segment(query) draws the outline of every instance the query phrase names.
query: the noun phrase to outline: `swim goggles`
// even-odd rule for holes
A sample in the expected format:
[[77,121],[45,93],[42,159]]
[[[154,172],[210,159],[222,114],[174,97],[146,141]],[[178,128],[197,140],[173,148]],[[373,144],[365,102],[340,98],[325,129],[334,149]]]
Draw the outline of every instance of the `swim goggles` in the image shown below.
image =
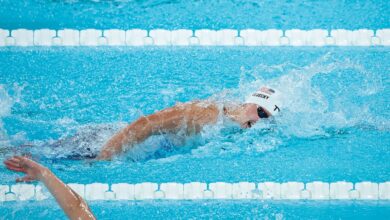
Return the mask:
[[257,113],[260,119],[261,118],[268,118],[269,116],[262,107],[259,106],[257,109]]

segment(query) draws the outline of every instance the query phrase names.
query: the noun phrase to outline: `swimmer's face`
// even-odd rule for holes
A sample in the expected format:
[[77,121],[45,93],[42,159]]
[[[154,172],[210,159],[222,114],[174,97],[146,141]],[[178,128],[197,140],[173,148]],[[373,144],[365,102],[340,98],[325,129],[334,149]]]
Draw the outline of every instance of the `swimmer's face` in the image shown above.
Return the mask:
[[239,118],[239,120],[238,120],[242,128],[249,128],[259,120],[260,118],[257,111],[258,106],[254,104],[246,104],[243,106],[243,110],[242,113]]
[[243,104],[243,109],[239,117],[238,116],[239,120],[237,120],[240,124],[242,128],[249,128],[258,121],[262,119],[268,118],[272,115],[267,110],[255,104],[245,104],[244,106]]

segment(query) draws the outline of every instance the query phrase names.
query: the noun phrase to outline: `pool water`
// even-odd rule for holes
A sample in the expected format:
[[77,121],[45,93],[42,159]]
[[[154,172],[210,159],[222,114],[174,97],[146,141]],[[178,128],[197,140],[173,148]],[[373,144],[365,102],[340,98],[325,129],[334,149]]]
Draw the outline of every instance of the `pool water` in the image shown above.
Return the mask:
[[[317,181],[332,182],[342,180],[354,182],[364,181],[383,182],[389,180],[389,144],[388,86],[389,52],[384,48],[193,48],[141,48],[51,48],[47,49],[9,49],[0,51],[1,68],[4,73],[1,77],[4,106],[9,108],[2,117],[3,146],[14,150],[2,152],[2,159],[16,152],[32,152],[35,157],[48,166],[65,182],[89,183],[96,182],[112,183],[165,182],[215,182],[219,181],[234,182],[245,181],[256,182],[269,181],[282,182],[294,180],[304,182]],[[258,123],[254,128],[246,130],[228,126],[213,126],[206,128],[194,140],[159,157],[148,156],[135,162],[124,156],[111,162],[89,163],[84,160],[73,160],[75,145],[88,146],[97,152],[106,139],[117,130],[138,117],[172,105],[176,102],[185,102],[193,99],[222,98],[230,100],[241,100],[257,86],[264,83],[273,84],[280,90],[286,91],[289,101],[284,114],[273,122]],[[211,217],[207,210],[216,209],[226,213],[233,212],[235,206],[244,207],[237,215],[241,217],[249,217],[248,210],[259,210],[260,219],[264,210],[266,215],[298,216],[312,218],[304,210],[311,206],[320,213],[324,210],[334,210],[336,216],[354,217],[352,211],[361,206],[367,207],[358,211],[359,215],[383,217],[388,214],[389,207],[387,202],[369,202],[368,206],[361,202],[340,202],[338,207],[335,202],[266,203],[244,202],[211,202],[210,206],[205,205],[193,212],[193,217]],[[172,210],[171,217],[179,216],[180,210],[190,210],[204,202],[188,202],[182,207],[179,202],[171,204],[180,209],[173,212],[169,202],[111,204],[107,202],[91,202],[92,209],[101,212],[98,217],[121,215],[122,208],[104,208],[111,206],[141,206],[140,211],[130,213],[135,216],[144,216],[146,210],[155,210],[155,217],[168,210]],[[58,150],[45,146],[56,140],[74,135],[81,132],[86,133],[84,141],[67,143]],[[2,184],[12,184],[17,174],[7,171],[2,167]],[[147,141],[146,145],[161,145],[161,138],[155,137]],[[56,206],[51,202],[36,203],[37,209]],[[19,208],[12,208],[16,214],[25,213],[22,203]],[[9,210],[12,203],[3,203],[2,210]],[[25,143],[30,143],[36,147],[17,147]],[[88,138],[88,134],[95,133],[97,138]],[[49,212],[43,216],[59,215]]]
[[219,0],[215,1],[199,0],[102,0],[66,0],[62,1],[48,0],[24,0],[20,1],[6,0],[0,0],[1,5],[0,12],[0,27],[14,29],[19,28],[36,29],[41,28],[60,29],[65,28],[84,29],[88,28],[107,29],[113,28],[124,29],[140,28],[147,29],[179,29],[183,28],[190,29],[222,29],[226,28],[239,29],[253,28],[258,29],[296,29],[336,29],[340,28],[349,29],[357,29],[364,28],[375,29],[388,28],[390,9],[388,1],[356,1],[352,0],[336,1],[311,1],[289,0],[281,1],[265,0],[261,1],[251,0]]
[[[283,182],[291,181],[308,182],[314,181],[385,182],[390,180],[390,117],[389,113],[390,81],[390,50],[386,47],[113,47],[2,47],[0,53],[0,159],[27,152],[58,175],[64,182],[87,184],[97,182],[105,183],[176,182],[262,182],[266,181]],[[337,1],[300,3],[296,1],[275,2],[239,1],[218,1],[210,3],[203,1],[20,1],[0,0],[0,27],[12,29],[21,28],[139,28],[196,29],[207,28],[308,29],[317,28],[376,29],[389,27],[389,5],[386,1],[374,2]],[[156,150],[138,155],[124,155],[110,162],[92,162],[85,158],[96,155],[111,135],[140,116],[147,115],[177,103],[200,99],[243,101],[246,96],[263,84],[271,85],[284,93],[285,108],[281,117],[257,123],[252,129],[243,130],[229,123],[205,127],[200,134],[186,138],[185,142],[177,144],[168,136],[153,136],[140,146]],[[386,201],[204,201],[96,201],[88,203],[98,219],[152,218],[187,219],[201,218],[250,219],[390,219],[390,203]],[[0,202],[0,219],[62,219],[66,217],[52,198],[44,201],[22,202]],[[0,169],[0,185],[11,185],[19,174],[8,171],[3,165]]]
[[[196,201],[192,202],[186,201],[179,202],[173,201],[147,201],[143,202],[117,202],[113,203],[105,202],[88,202],[98,219],[134,219],[138,218],[147,219],[208,219],[212,218],[225,219],[335,219],[336,215],[338,219],[388,219],[389,215],[389,208],[387,202],[311,202],[307,201],[289,202],[273,201],[269,202],[253,201]],[[12,218],[24,218],[20,212],[27,213],[34,219],[44,219],[48,217],[52,219],[65,219],[65,215],[54,201],[48,202],[36,202],[30,205],[12,203],[8,206],[2,209],[3,213],[10,213],[5,217]]]

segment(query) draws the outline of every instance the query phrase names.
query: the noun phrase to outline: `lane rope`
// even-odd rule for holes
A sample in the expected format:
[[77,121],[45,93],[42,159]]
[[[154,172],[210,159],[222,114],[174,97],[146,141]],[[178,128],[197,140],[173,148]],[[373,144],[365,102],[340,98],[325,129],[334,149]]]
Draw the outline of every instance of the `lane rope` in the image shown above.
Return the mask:
[[243,30],[227,29],[215,30],[205,29],[195,30],[183,29],[175,30],[155,29],[151,30],[135,29],[126,30],[114,29],[103,30],[97,29],[86,29],[82,30],[68,29],[57,30],[45,29],[30,30],[24,29],[8,30],[0,28],[0,47],[15,46],[319,46],[390,46],[390,29],[385,29],[373,30],[367,29],[349,30],[341,29],[329,30],[323,29],[303,30],[297,29],[283,30],[273,29],[265,30],[247,29]]
[[[390,181],[378,183],[366,181],[354,183],[350,182],[342,181],[328,183],[319,181],[305,183],[301,182],[290,181],[281,183],[275,182],[238,182],[234,183],[220,182],[207,183],[203,182],[178,183],[174,182],[164,183],[158,183],[146,182],[133,184],[127,183],[117,183],[113,184],[101,183],[82,184],[76,183],[69,183],[68,185],[81,196],[87,200],[201,200],[205,199],[214,200],[390,200]],[[51,198],[50,194],[42,184],[29,184],[21,183],[10,185],[0,185],[0,202],[15,201],[45,200]]]

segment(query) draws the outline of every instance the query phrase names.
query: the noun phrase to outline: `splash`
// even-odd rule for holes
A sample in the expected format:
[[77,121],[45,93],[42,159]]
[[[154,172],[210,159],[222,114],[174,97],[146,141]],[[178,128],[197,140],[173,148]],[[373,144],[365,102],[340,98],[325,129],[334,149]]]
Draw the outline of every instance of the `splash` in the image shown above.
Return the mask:
[[[290,64],[285,64],[277,66],[269,66],[260,65],[253,71],[246,71],[242,74],[247,74],[252,75],[255,80],[247,80],[243,77],[240,82],[239,90],[245,97],[261,85],[268,85],[277,89],[283,93],[284,112],[281,117],[275,119],[281,126],[281,130],[283,134],[299,137],[310,137],[318,135],[326,135],[326,128],[343,128],[357,125],[365,122],[367,117],[361,117],[364,115],[373,115],[369,110],[370,102],[358,103],[367,97],[375,95],[384,89],[379,77],[365,70],[363,66],[348,60],[334,60],[329,53],[310,65],[302,67]],[[281,77],[263,78],[263,76],[272,75]]]
[[[238,125],[226,120],[214,125],[204,127],[201,133],[192,137],[182,137],[186,141],[175,141],[173,137],[159,136],[154,136],[143,143],[138,145],[128,152],[126,158],[128,160],[140,161],[154,159],[161,161],[171,161],[177,159],[181,155],[193,157],[228,157],[240,154],[248,154],[253,155],[271,151],[287,144],[293,138],[304,139],[327,138],[344,133],[351,127],[363,127],[369,125],[376,129],[382,128],[389,129],[388,122],[373,112],[371,100],[376,100],[376,96],[385,90],[379,76],[369,72],[360,64],[347,59],[341,60],[334,59],[331,54],[327,54],[314,62],[304,67],[290,63],[270,66],[261,64],[250,70],[242,69],[239,84],[236,89],[226,90],[212,96],[210,100],[222,100],[226,102],[242,102],[249,95],[263,85],[267,85],[282,92],[283,106],[283,113],[275,119],[262,121],[250,129],[242,130]],[[83,149],[91,149],[96,154],[101,146],[117,129],[113,129],[111,124],[111,129],[101,132],[92,139],[100,141],[91,141],[86,138],[79,142],[73,140],[64,146],[69,154],[71,145],[78,153]],[[91,134],[91,130],[87,128],[86,133]],[[76,127],[78,135],[81,128]],[[167,91],[164,95],[171,95]]]
[[7,131],[4,126],[4,122],[3,119],[8,116],[10,116],[12,112],[12,108],[15,104],[19,104],[23,105],[24,104],[21,98],[22,94],[21,96],[23,90],[26,85],[21,85],[15,84],[10,88],[5,85],[1,84],[0,85],[0,145],[3,146],[10,146],[13,141],[23,139],[23,133],[18,133],[14,135],[8,135]]
[[60,159],[64,158],[71,159],[81,159],[94,158],[99,153],[101,148],[107,140],[118,131],[120,127],[123,127],[123,123],[99,124],[95,124],[81,125],[72,121],[70,125],[68,119],[61,119],[59,123],[65,123],[69,125],[66,132],[58,139],[54,139],[42,141],[33,141],[33,146],[29,152],[34,155],[41,157],[52,159]]
[[282,93],[283,107],[282,114],[276,118],[258,123],[253,127],[244,131],[237,132],[237,128],[226,132],[222,127],[216,128],[206,128],[201,135],[206,139],[205,144],[193,150],[193,155],[202,157],[211,155],[216,156],[223,154],[233,155],[237,153],[264,153],[284,145],[292,138],[305,139],[326,138],[341,134],[351,128],[363,129],[367,127],[389,130],[389,122],[384,115],[379,115],[373,107],[373,100],[378,100],[385,89],[380,77],[368,71],[360,64],[347,59],[339,60],[333,58],[330,52],[316,61],[303,67],[290,63],[269,66],[261,64],[250,70],[242,68],[238,88],[230,91],[223,91],[218,96],[224,99],[244,101],[246,97],[262,86],[267,85],[278,90]]
[[[282,92],[284,103],[282,115],[272,120],[264,120],[260,123],[256,123],[251,129],[243,130],[233,123],[226,120],[211,126],[207,126],[196,136],[180,138],[161,136],[155,136],[138,145],[128,153],[126,159],[138,161],[153,159],[161,161],[170,161],[178,158],[182,155],[192,157],[228,157],[240,154],[260,154],[271,151],[288,144],[290,140],[296,138],[301,139],[330,138],[343,133],[350,128],[389,130],[389,123],[384,103],[377,105],[386,89],[380,77],[366,70],[363,65],[347,59],[337,60],[329,53],[309,65],[303,66],[291,63],[284,63],[277,65],[270,65],[260,64],[251,69],[242,68],[239,83],[237,88],[222,91],[212,96],[210,100],[222,100],[226,102],[242,102],[249,95],[263,85],[268,85]],[[83,158],[95,156],[107,140],[127,123],[95,124],[80,124],[71,118],[64,117],[54,121],[45,122],[60,130],[62,135],[58,140],[33,140],[34,149],[33,153],[52,158]],[[10,137],[4,127],[2,119],[10,115],[13,104],[22,103],[21,96],[22,87],[15,86],[11,89],[1,85],[0,90],[0,140],[2,144],[17,146],[11,143],[13,139],[22,139],[22,135]],[[173,90],[169,88],[161,92],[166,105],[173,97],[184,90]],[[131,118],[134,119],[143,114],[137,109],[130,109]],[[380,112],[372,107],[385,109]],[[186,141],[177,141],[184,138]]]

